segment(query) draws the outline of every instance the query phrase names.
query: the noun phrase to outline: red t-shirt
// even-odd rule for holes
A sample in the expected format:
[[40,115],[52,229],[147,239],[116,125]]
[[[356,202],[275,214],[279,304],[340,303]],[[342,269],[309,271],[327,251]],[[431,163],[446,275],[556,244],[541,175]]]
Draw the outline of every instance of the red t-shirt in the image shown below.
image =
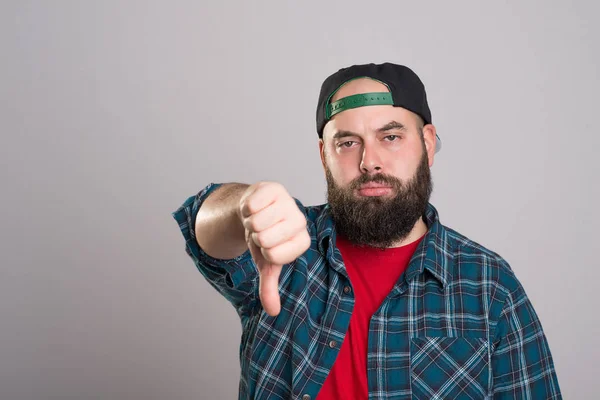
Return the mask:
[[316,400],[355,400],[368,399],[367,364],[367,354],[368,336],[370,320],[406,268],[413,254],[423,237],[404,246],[382,250],[369,247],[357,247],[338,234],[336,244],[340,251],[354,291],[355,303],[348,330],[335,362],[318,395]]

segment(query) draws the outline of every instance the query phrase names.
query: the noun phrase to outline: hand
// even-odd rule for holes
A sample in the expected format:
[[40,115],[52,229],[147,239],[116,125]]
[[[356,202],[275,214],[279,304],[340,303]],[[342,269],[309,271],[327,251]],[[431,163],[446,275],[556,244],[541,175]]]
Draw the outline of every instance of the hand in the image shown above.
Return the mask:
[[259,293],[261,304],[268,315],[275,316],[279,314],[281,307],[279,293],[279,278],[283,265],[292,262],[302,254],[310,247],[311,239],[306,227],[306,219],[291,196],[281,184],[274,182],[258,182],[248,187],[240,199],[239,210],[239,215],[245,229],[246,241],[259,272]]

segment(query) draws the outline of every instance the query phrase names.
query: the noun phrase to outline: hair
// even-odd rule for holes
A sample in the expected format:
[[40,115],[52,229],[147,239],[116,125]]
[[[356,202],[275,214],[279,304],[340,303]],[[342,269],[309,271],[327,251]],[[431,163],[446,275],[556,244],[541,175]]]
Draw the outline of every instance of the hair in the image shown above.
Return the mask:
[[423,130],[425,123],[423,119],[420,115],[416,114],[415,113],[417,120],[417,129],[422,139],[424,139],[424,135]]

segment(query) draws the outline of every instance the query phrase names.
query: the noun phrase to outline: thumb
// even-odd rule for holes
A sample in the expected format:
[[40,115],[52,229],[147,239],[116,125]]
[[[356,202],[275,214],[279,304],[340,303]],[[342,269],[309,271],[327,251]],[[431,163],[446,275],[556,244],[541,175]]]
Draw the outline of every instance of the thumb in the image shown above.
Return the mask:
[[282,265],[273,264],[263,256],[259,247],[258,247],[251,238],[248,242],[248,246],[252,256],[257,266],[259,274],[259,297],[262,305],[267,314],[271,316],[276,316],[279,314],[281,306],[279,292],[279,277],[282,269]]

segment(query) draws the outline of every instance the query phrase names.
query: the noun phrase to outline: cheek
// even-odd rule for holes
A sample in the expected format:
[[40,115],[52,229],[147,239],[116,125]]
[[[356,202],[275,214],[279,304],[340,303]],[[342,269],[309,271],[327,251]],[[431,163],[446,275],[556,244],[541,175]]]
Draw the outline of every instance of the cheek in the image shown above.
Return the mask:
[[419,166],[421,161],[421,155],[419,154],[417,155],[410,155],[403,159],[396,162],[394,166],[394,169],[398,177],[404,180],[408,180],[414,177]]
[[416,170],[416,164],[414,164],[413,160],[407,161],[409,160],[403,160],[403,162],[396,162],[394,166],[394,174],[400,178],[404,180],[408,179],[413,176],[413,175]]
[[335,181],[338,185],[345,186],[359,175],[358,170],[356,166],[352,161],[345,157],[338,157],[334,156],[328,156],[326,159],[326,163],[327,167]]
[[411,178],[416,170],[417,166],[417,161],[408,153],[404,155],[396,154],[389,158],[387,163],[384,166],[384,173],[386,173],[404,181]]

